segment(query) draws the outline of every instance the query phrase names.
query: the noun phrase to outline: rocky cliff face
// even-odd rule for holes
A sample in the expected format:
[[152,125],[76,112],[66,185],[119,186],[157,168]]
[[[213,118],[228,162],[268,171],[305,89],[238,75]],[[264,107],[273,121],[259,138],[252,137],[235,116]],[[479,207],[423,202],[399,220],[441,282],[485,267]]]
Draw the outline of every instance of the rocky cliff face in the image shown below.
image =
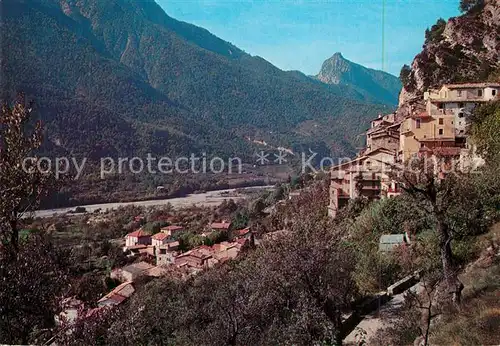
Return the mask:
[[407,105],[417,101],[428,88],[437,87],[445,83],[474,82],[499,79],[500,65],[500,0],[485,0],[484,5],[461,16],[452,18],[447,22],[441,20],[432,28],[426,32],[426,40],[422,52],[416,56],[411,66],[411,71],[403,87],[399,100],[401,111],[407,109]]
[[323,82],[329,84],[340,84],[343,80],[343,75],[350,71],[350,62],[345,59],[340,52],[336,52],[332,57],[328,59],[324,62],[320,71],[317,78]]
[[343,85],[351,87],[364,96],[370,98],[383,101],[389,104],[397,104],[397,98],[401,88],[401,84],[398,78],[390,74],[378,70],[370,69],[358,64],[352,62],[344,58],[341,53],[336,53],[324,62],[320,71],[316,78],[324,83],[334,85]]

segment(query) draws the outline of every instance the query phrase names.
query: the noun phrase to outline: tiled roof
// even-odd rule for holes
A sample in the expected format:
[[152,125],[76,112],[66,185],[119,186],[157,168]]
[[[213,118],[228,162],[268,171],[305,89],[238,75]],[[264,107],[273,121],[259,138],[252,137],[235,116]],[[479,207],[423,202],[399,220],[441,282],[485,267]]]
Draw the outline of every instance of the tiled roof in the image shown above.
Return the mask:
[[138,262],[122,268],[122,271],[127,271],[127,272],[139,274],[146,270],[150,269],[155,266],[145,262]]
[[412,115],[411,118],[418,119],[431,118],[431,116],[426,112],[420,112],[422,113],[414,114]]
[[179,241],[175,241],[171,240],[172,241],[168,241],[166,245],[167,246],[170,248],[174,247],[178,247],[180,245]]
[[131,282],[126,282],[121,284],[114,289],[99,300],[98,303],[107,302],[111,302],[116,305],[120,304],[122,302],[132,295],[135,291]]
[[129,297],[133,294],[135,290],[131,282],[125,282],[116,287],[113,291],[115,294],[119,294],[125,297]]
[[392,234],[388,235],[382,235],[380,238],[380,243],[399,244],[401,244],[405,242],[405,234]]
[[136,238],[142,237],[146,237],[150,236],[150,235],[141,229],[138,230],[128,234],[127,237],[138,237]]
[[433,154],[439,156],[459,156],[461,152],[462,148],[458,147],[439,147],[431,149],[426,146],[419,148],[419,153],[426,153]]
[[247,241],[248,240],[244,238],[240,238],[236,240],[237,243],[241,245],[244,245]]
[[161,266],[157,266],[152,268],[147,271],[147,275],[150,276],[159,277],[167,275],[169,272],[167,268]]
[[104,301],[104,300],[108,301],[112,301],[113,303],[117,304],[117,305],[121,303],[128,298],[123,296],[122,296],[118,294],[113,293],[111,294],[100,300],[100,301]]
[[222,222],[220,223],[213,223],[209,226],[213,229],[226,229],[226,230],[230,228],[231,223]]
[[235,231],[237,235],[242,236],[243,236],[249,233],[250,232],[250,228],[247,227],[247,228]]
[[211,255],[203,252],[196,248],[192,250],[191,250],[180,255],[176,257],[176,259],[179,258],[187,257],[191,256],[199,259],[203,259],[211,257]]
[[165,233],[158,233],[154,235],[153,234],[152,239],[157,240],[164,240],[168,238],[168,235]]
[[477,88],[496,87],[500,87],[500,83],[489,82],[491,83],[485,82],[487,83],[473,83],[453,84],[445,84],[444,87],[446,87],[450,89],[469,88]]
[[426,146],[424,146],[420,148],[419,151],[420,152],[432,152],[432,150]]
[[440,148],[436,148],[432,151],[436,154],[442,156],[459,156],[461,152],[462,148],[458,147],[438,147]]

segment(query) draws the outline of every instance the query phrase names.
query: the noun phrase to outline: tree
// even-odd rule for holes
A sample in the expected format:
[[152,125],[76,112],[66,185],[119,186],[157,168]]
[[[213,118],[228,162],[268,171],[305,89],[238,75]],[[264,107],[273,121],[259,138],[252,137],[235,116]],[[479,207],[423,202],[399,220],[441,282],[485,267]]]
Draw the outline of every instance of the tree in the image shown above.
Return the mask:
[[54,247],[50,240],[44,233],[34,233],[26,240],[21,240],[19,249],[14,258],[7,252],[0,251],[0,344],[40,344],[50,336],[55,324],[54,316],[60,312],[60,308],[58,298],[67,288],[67,280],[68,254]]
[[439,18],[436,23],[430,28],[432,29],[427,29],[425,32],[425,43],[439,41],[442,39],[442,35],[444,31],[446,26],[446,22],[443,18]]
[[46,233],[33,232],[20,240],[19,233],[22,226],[22,217],[37,208],[41,198],[53,184],[53,176],[38,159],[26,160],[40,146],[42,138],[42,128],[40,123],[30,127],[31,104],[27,104],[21,93],[12,107],[5,103],[1,106],[0,123],[0,292],[0,343],[17,344],[39,343],[45,339],[45,334],[54,328],[54,316],[59,310],[57,297],[66,287],[67,254],[55,248]]
[[452,229],[447,212],[455,203],[454,196],[452,192],[458,182],[455,173],[450,173],[444,178],[441,177],[441,161],[430,158],[421,158],[423,159],[411,160],[400,170],[396,174],[396,178],[401,184],[403,190],[411,196],[417,203],[417,207],[422,208],[434,218],[435,222],[434,227],[439,239],[439,245],[442,271],[447,293],[451,295],[451,300],[456,303],[460,302],[463,286],[458,277],[457,267],[455,266],[452,249],[452,242],[453,238]]
[[405,63],[401,69],[399,78],[401,82],[404,86],[407,86],[409,84],[410,78],[411,68],[407,65]]
[[496,101],[484,105],[475,110],[472,121],[472,135],[474,143],[477,147],[478,153],[486,159],[488,163],[497,164],[500,162],[500,139],[498,135],[500,132],[500,101]]
[[53,177],[47,169],[46,165],[35,157],[28,161],[29,156],[34,155],[34,151],[40,147],[42,140],[42,127],[40,121],[33,126],[29,123],[33,105],[25,102],[24,95],[20,94],[12,107],[6,103],[2,104],[0,119],[0,241],[8,250],[14,253],[18,251],[19,233],[19,222],[23,216],[32,211],[37,209],[41,197],[46,193],[53,182]]
[[469,12],[472,10],[474,10],[480,8],[484,5],[484,0],[460,0],[460,3],[459,8],[461,12]]

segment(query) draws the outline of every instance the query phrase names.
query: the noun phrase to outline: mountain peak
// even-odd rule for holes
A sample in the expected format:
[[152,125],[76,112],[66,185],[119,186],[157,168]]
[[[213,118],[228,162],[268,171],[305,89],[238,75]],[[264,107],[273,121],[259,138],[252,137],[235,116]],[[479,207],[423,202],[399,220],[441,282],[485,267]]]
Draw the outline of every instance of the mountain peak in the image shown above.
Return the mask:
[[333,84],[337,85],[341,83],[342,78],[342,74],[349,71],[351,62],[345,59],[340,52],[336,52],[335,54],[324,62],[318,75],[317,78],[323,82],[329,84]]
[[401,84],[398,78],[387,73],[381,71],[370,69],[350,61],[343,57],[342,53],[337,52],[323,63],[320,71],[316,78],[326,84],[341,85],[348,85],[355,88],[359,92],[367,97],[377,99],[392,104],[397,104],[398,96],[401,89]]
[[334,53],[330,59],[327,60],[346,60],[343,56],[341,52],[338,52]]

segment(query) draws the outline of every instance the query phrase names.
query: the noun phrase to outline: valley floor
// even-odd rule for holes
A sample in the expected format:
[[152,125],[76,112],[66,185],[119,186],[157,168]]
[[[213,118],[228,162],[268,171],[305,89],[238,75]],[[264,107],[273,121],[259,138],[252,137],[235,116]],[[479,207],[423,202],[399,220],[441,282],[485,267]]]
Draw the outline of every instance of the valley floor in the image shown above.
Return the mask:
[[[237,200],[245,198],[245,194],[237,191],[242,190],[273,189],[273,186],[257,186],[241,189],[230,189],[194,194],[189,194],[188,196],[184,197],[156,200],[151,200],[132,202],[106,203],[87,205],[78,206],[86,209],[84,210],[91,213],[102,210],[104,211],[116,209],[123,206],[131,206],[131,205],[144,207],[159,206],[170,204],[175,208],[179,208],[193,206],[217,206],[225,200],[230,199]],[[37,217],[51,217],[72,212],[75,208],[62,208],[41,210],[35,211],[34,216]]]

